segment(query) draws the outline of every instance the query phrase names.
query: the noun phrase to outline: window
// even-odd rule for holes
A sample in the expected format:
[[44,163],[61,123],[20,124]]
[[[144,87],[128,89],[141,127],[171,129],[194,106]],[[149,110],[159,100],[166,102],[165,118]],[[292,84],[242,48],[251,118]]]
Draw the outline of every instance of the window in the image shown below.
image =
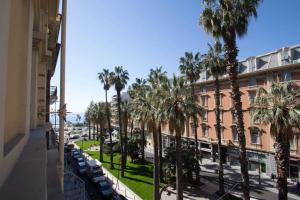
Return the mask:
[[196,131],[195,128],[195,127],[193,123],[189,124],[191,125],[192,134],[190,135],[194,136]]
[[289,49],[283,49],[281,53],[281,57],[282,65],[287,64],[289,64],[290,59],[289,54]]
[[253,72],[257,69],[256,68],[255,58],[253,58],[248,61],[249,65],[249,72]]
[[251,144],[260,144],[260,140],[259,129],[255,127],[256,128],[251,128],[250,131],[251,140]]
[[256,77],[250,77],[248,84],[249,87],[254,86],[258,85],[257,84],[257,82]]
[[232,126],[232,140],[234,141],[238,141],[238,134],[236,126]]
[[202,117],[202,122],[207,122],[208,116],[208,111],[204,111],[204,113]]
[[205,107],[207,107],[207,102],[208,96],[204,95],[202,96],[201,97],[201,105]]
[[289,71],[284,71],[282,75],[283,81],[291,81],[292,80],[291,76],[291,72]]
[[201,86],[203,87],[200,87],[200,92],[202,93],[206,93],[207,92],[207,88],[205,86]]
[[297,136],[296,135],[292,135],[292,137],[290,139],[290,149],[293,150],[297,150]]
[[249,91],[249,101],[250,105],[254,104],[255,99],[256,95],[256,91]]
[[208,137],[208,126],[204,125],[203,127],[202,125],[202,129],[203,137]]

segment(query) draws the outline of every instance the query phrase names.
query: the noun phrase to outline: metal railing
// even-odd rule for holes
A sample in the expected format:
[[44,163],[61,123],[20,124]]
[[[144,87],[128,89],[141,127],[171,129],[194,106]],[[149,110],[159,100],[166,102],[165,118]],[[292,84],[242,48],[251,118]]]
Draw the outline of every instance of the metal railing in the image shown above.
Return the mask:
[[65,171],[64,176],[64,199],[67,200],[86,200],[85,187],[85,182],[75,175],[73,172],[69,171]]

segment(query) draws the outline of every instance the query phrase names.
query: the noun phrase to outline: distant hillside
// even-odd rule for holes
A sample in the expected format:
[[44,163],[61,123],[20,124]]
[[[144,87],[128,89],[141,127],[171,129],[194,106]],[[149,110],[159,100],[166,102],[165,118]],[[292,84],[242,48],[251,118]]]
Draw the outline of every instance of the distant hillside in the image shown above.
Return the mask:
[[[79,114],[81,117],[80,123],[83,123],[85,120],[84,113],[70,113],[71,114],[67,114],[67,118],[66,120],[72,123],[77,123],[76,118],[77,120],[77,114]],[[55,121],[55,115],[51,115],[50,117],[50,121],[53,125]],[[59,117],[60,116],[56,115],[56,122],[58,125],[59,121]]]

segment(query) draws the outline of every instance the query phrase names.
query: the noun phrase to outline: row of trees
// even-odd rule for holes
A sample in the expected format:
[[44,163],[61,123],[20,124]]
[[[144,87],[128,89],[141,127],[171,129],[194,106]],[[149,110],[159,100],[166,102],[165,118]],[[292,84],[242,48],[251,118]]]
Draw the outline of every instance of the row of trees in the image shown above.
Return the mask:
[[[215,46],[210,46],[206,55],[187,53],[181,60],[179,70],[186,76],[180,77],[173,76],[170,81],[162,68],[151,69],[147,79],[138,79],[129,89],[129,93],[132,99],[130,113],[132,118],[139,122],[141,128],[142,142],[144,142],[145,127],[152,134],[154,154],[154,199],[159,199],[159,187],[162,162],[161,156],[162,152],[161,145],[161,126],[168,124],[170,132],[175,132],[176,144],[175,148],[176,154],[176,178],[177,200],[183,199],[182,190],[182,157],[181,138],[186,122],[192,121],[196,131],[197,131],[198,119],[203,113],[203,108],[197,104],[195,94],[195,86],[200,74],[204,69],[214,75],[216,99],[216,118],[217,124],[216,129],[218,140],[219,170],[219,192],[224,194],[221,139],[221,135],[219,99],[220,91],[219,77],[224,74],[228,75],[232,93],[234,116],[237,122],[237,129],[239,145],[239,157],[241,169],[242,187],[244,199],[250,199],[249,181],[243,113],[238,81],[237,72],[238,63],[237,59],[238,51],[236,39],[246,34],[250,18],[257,16],[256,10],[261,1],[257,0],[203,0],[203,10],[200,16],[200,25],[204,27],[205,31],[216,39]],[[295,104],[296,88],[293,83],[279,84],[274,83],[269,92],[261,89],[258,94],[254,105],[251,109],[253,120],[272,125],[270,131],[276,138],[276,159],[278,175],[279,199],[287,199],[287,175],[289,155],[289,129],[299,121],[300,115],[299,105]],[[107,92],[113,84],[117,93],[119,128],[121,147],[121,175],[123,176],[126,163],[126,155],[127,136],[125,136],[127,129],[122,121],[122,110],[120,93],[124,88],[129,78],[128,72],[121,67],[116,67],[114,71],[104,70],[99,75],[99,79],[103,83],[106,96],[106,113],[108,130],[111,136],[110,117],[107,99]],[[195,134],[195,143],[194,158],[199,159],[199,150],[197,146],[197,132]],[[196,178],[199,182],[199,161],[195,165]],[[224,55],[222,55],[222,46],[220,41],[224,42]],[[111,157],[111,168],[113,168],[112,155]]]

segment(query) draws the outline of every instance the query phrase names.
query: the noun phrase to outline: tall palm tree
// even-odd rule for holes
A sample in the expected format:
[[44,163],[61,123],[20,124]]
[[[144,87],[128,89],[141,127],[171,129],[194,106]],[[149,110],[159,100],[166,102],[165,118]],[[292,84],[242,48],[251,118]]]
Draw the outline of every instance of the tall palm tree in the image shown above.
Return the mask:
[[184,88],[185,84],[185,80],[184,77],[176,77],[174,74],[170,88],[167,93],[166,98],[163,104],[168,120],[169,128],[171,132],[175,131],[175,135],[176,147],[175,145],[176,153],[176,180],[177,200],[183,200],[183,192],[182,169],[182,164],[181,135],[183,134],[185,127],[185,123],[192,112],[196,112],[198,114],[202,115],[203,109],[199,106],[194,103],[194,99],[190,96],[186,97]]
[[156,91],[155,93],[154,85],[148,85],[144,87],[143,86],[143,90],[137,90],[134,94],[134,105],[135,113],[141,110],[142,114],[137,117],[141,124],[142,128],[144,128],[146,124],[148,131],[152,133],[153,145],[154,164],[153,179],[153,199],[155,200],[159,200],[159,187],[160,179],[159,172],[160,174],[159,166],[158,143],[158,132],[157,134],[158,127],[157,122],[158,110],[157,106],[159,103],[157,100]]
[[129,91],[130,95],[133,100],[132,104],[133,114],[133,118],[138,122],[139,122],[141,130],[141,144],[142,150],[141,154],[142,158],[141,157],[143,164],[145,161],[145,148],[144,150],[145,144],[145,131],[146,117],[146,113],[144,109],[140,109],[139,105],[142,105],[144,100],[145,98],[146,100],[146,93],[149,89],[149,85],[146,84],[147,81],[144,79],[136,78],[136,82],[132,84],[132,86]]
[[89,134],[89,140],[91,140],[91,110],[93,106],[94,102],[92,101],[91,101],[85,113],[85,119],[88,124]]
[[256,9],[262,0],[203,0],[204,4],[204,9],[200,17],[200,24],[204,27],[205,31],[211,34],[215,38],[222,38],[225,44],[225,58],[227,66],[227,72],[229,76],[230,85],[232,90],[232,95],[234,114],[237,120],[237,128],[239,144],[239,155],[241,167],[242,181],[242,188],[244,196],[244,199],[250,199],[249,183],[248,166],[248,162],[246,157],[245,138],[242,106],[238,82],[237,79],[237,70],[238,64],[237,60],[238,50],[236,44],[236,38],[244,36],[247,32],[249,21],[251,17],[257,17],[257,13]]
[[[185,57],[181,57],[180,59],[180,63],[179,68],[180,72],[186,76],[186,82],[187,80],[189,85],[190,83],[191,91],[191,95],[192,99],[196,105],[195,90],[195,85],[196,81],[200,78],[200,74],[202,70],[201,63],[200,53],[196,53],[194,57],[193,53],[185,52]],[[197,160],[199,160],[199,156],[198,139],[197,129],[198,125],[198,119],[197,115],[194,114],[192,118],[193,118],[194,135],[195,139],[195,156]],[[196,170],[196,183],[200,183],[200,166],[198,162],[195,168]],[[188,117],[187,122],[189,125],[189,119]]]
[[108,69],[103,69],[103,71],[98,73],[98,78],[103,85],[104,87],[105,92],[105,96],[106,102],[105,100],[106,106],[106,114],[108,126],[108,130],[110,139],[110,169],[114,169],[113,160],[113,152],[112,135],[111,125],[110,116],[110,111],[108,102],[107,97],[107,91],[109,90],[112,83],[112,80],[113,74],[111,71],[110,73]]
[[163,151],[162,144],[162,134],[161,125],[166,119],[164,108],[158,107],[160,106],[159,102],[167,97],[163,96],[166,94],[163,92],[169,89],[168,81],[169,82],[166,71],[163,71],[162,67],[161,66],[154,69],[150,69],[150,73],[148,79],[148,80],[152,87],[154,92],[155,92],[155,96],[158,104],[155,106],[158,108],[157,119],[156,119],[158,124],[157,131],[158,135],[159,165],[159,171],[161,182],[163,179],[163,175],[162,170],[163,162],[162,155]]
[[275,158],[277,166],[278,179],[277,180],[279,193],[278,194],[278,199],[283,200],[288,200],[287,192],[288,194],[287,185],[287,179],[289,167],[290,149],[290,140],[293,134],[293,126],[297,125],[299,129],[300,119],[300,104],[296,104],[296,96],[299,91],[299,89],[294,82],[286,82],[284,83],[272,83],[271,87],[267,90],[263,88],[259,88],[254,103],[253,107],[251,108],[252,120],[254,122],[258,122],[266,125],[270,125],[270,130],[271,134],[275,137]]
[[96,110],[97,108],[97,123],[99,124],[100,130],[99,140],[100,144],[100,161],[103,162],[103,152],[104,136],[104,132],[106,120],[106,114],[105,103],[101,102],[98,102],[97,105]]
[[115,87],[116,93],[117,91],[117,101],[118,113],[119,129],[121,148],[121,177],[124,177],[125,164],[124,145],[124,140],[122,132],[122,124],[121,115],[122,117],[121,108],[121,92],[125,87],[129,79],[129,75],[127,70],[124,70],[122,66],[116,66],[114,70],[113,79],[113,83]]
[[97,133],[96,129],[97,123],[97,103],[95,103],[92,105],[91,112],[91,121],[93,125],[93,138],[94,140]]
[[205,68],[208,72],[210,74],[214,77],[215,81],[215,100],[216,106],[215,110],[216,118],[216,130],[218,141],[218,145],[219,165],[219,194],[222,195],[224,194],[224,187],[223,166],[223,156],[221,140],[221,130],[220,109],[220,84],[219,77],[225,73],[226,71],[226,67],[225,62],[222,55],[221,56],[222,50],[222,46],[220,42],[218,41],[217,40],[214,46],[209,45],[209,49],[207,53],[204,57],[203,62],[204,70]]
[[122,122],[123,127],[122,127],[124,135],[124,151],[125,167],[127,162],[127,161],[128,137],[128,124],[129,120],[131,117],[132,110],[131,103],[128,101],[124,101],[122,102],[121,103],[122,120],[123,124]]

